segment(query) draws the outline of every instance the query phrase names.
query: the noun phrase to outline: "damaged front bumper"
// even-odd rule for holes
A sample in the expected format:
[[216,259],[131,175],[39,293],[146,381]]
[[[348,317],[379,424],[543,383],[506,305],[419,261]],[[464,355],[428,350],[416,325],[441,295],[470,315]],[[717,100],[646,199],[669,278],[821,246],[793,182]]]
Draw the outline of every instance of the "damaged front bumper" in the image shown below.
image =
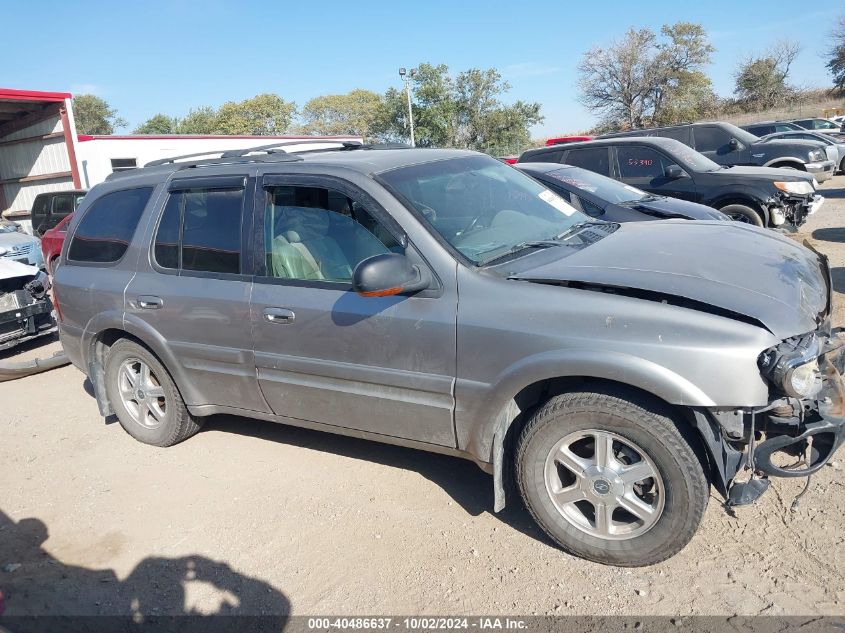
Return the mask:
[[817,212],[824,205],[825,198],[818,194],[804,196],[781,193],[768,204],[769,216],[772,224],[777,227],[785,225],[789,228],[795,229],[803,225],[809,216]]

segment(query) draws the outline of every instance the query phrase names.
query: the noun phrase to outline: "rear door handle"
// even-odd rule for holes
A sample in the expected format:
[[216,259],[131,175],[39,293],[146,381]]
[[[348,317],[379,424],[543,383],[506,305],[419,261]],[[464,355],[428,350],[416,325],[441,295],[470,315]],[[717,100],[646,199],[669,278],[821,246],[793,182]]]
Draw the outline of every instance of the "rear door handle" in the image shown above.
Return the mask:
[[138,307],[142,309],[160,309],[163,305],[163,300],[159,297],[155,296],[143,295],[138,297]]
[[264,315],[264,319],[270,323],[279,324],[290,324],[294,322],[295,316],[294,312],[288,309],[273,307],[265,308],[263,312]]

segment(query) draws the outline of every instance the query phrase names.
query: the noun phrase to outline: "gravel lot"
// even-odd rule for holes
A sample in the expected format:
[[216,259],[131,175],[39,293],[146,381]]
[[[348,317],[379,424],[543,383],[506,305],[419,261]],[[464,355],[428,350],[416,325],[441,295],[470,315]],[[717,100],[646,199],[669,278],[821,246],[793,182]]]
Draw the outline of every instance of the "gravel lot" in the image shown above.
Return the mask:
[[[673,559],[648,569],[628,570],[600,566],[562,554],[533,526],[526,512],[515,503],[502,515],[493,514],[492,481],[474,465],[462,460],[255,421],[223,417],[212,419],[197,437],[167,450],[134,442],[116,423],[104,423],[78,369],[67,367],[0,386],[0,586],[7,614],[245,613],[344,614],[734,614],[845,615],[845,500],[843,451],[815,478],[797,513],[788,509],[804,480],[776,480],[762,501],[729,517],[713,495],[700,531],[691,544]],[[807,238],[830,257],[837,294],[836,325],[845,324],[845,175],[823,185],[828,201],[796,237]],[[8,360],[51,354],[58,342],[28,346]]]

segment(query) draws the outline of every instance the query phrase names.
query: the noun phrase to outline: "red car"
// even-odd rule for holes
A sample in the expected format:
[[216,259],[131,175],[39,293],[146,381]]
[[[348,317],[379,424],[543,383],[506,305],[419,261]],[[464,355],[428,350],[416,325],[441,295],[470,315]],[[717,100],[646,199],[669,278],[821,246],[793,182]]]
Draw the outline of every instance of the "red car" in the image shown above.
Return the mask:
[[67,233],[69,221],[72,219],[72,214],[62,219],[55,227],[44,232],[41,238],[41,247],[44,259],[44,264],[48,273],[52,275],[54,272],[54,264],[57,260],[61,252],[62,246]]
[[555,137],[547,139],[545,144],[548,146],[567,143],[571,142],[588,141],[593,140],[595,137],[587,135],[576,135],[570,136]]

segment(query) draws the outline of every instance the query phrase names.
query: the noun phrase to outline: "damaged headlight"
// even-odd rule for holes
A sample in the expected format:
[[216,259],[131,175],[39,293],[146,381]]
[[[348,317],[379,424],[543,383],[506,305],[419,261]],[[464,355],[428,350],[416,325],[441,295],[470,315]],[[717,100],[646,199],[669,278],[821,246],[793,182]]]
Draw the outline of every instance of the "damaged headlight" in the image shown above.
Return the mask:
[[794,339],[789,339],[778,346],[763,353],[760,358],[760,366],[762,371],[769,376],[772,382],[790,396],[803,399],[810,398],[818,394],[822,387],[822,376],[818,363],[819,343],[815,334]]
[[787,182],[783,181],[777,181],[773,183],[775,187],[787,193],[798,195],[812,194],[815,190],[811,182],[803,181]]

